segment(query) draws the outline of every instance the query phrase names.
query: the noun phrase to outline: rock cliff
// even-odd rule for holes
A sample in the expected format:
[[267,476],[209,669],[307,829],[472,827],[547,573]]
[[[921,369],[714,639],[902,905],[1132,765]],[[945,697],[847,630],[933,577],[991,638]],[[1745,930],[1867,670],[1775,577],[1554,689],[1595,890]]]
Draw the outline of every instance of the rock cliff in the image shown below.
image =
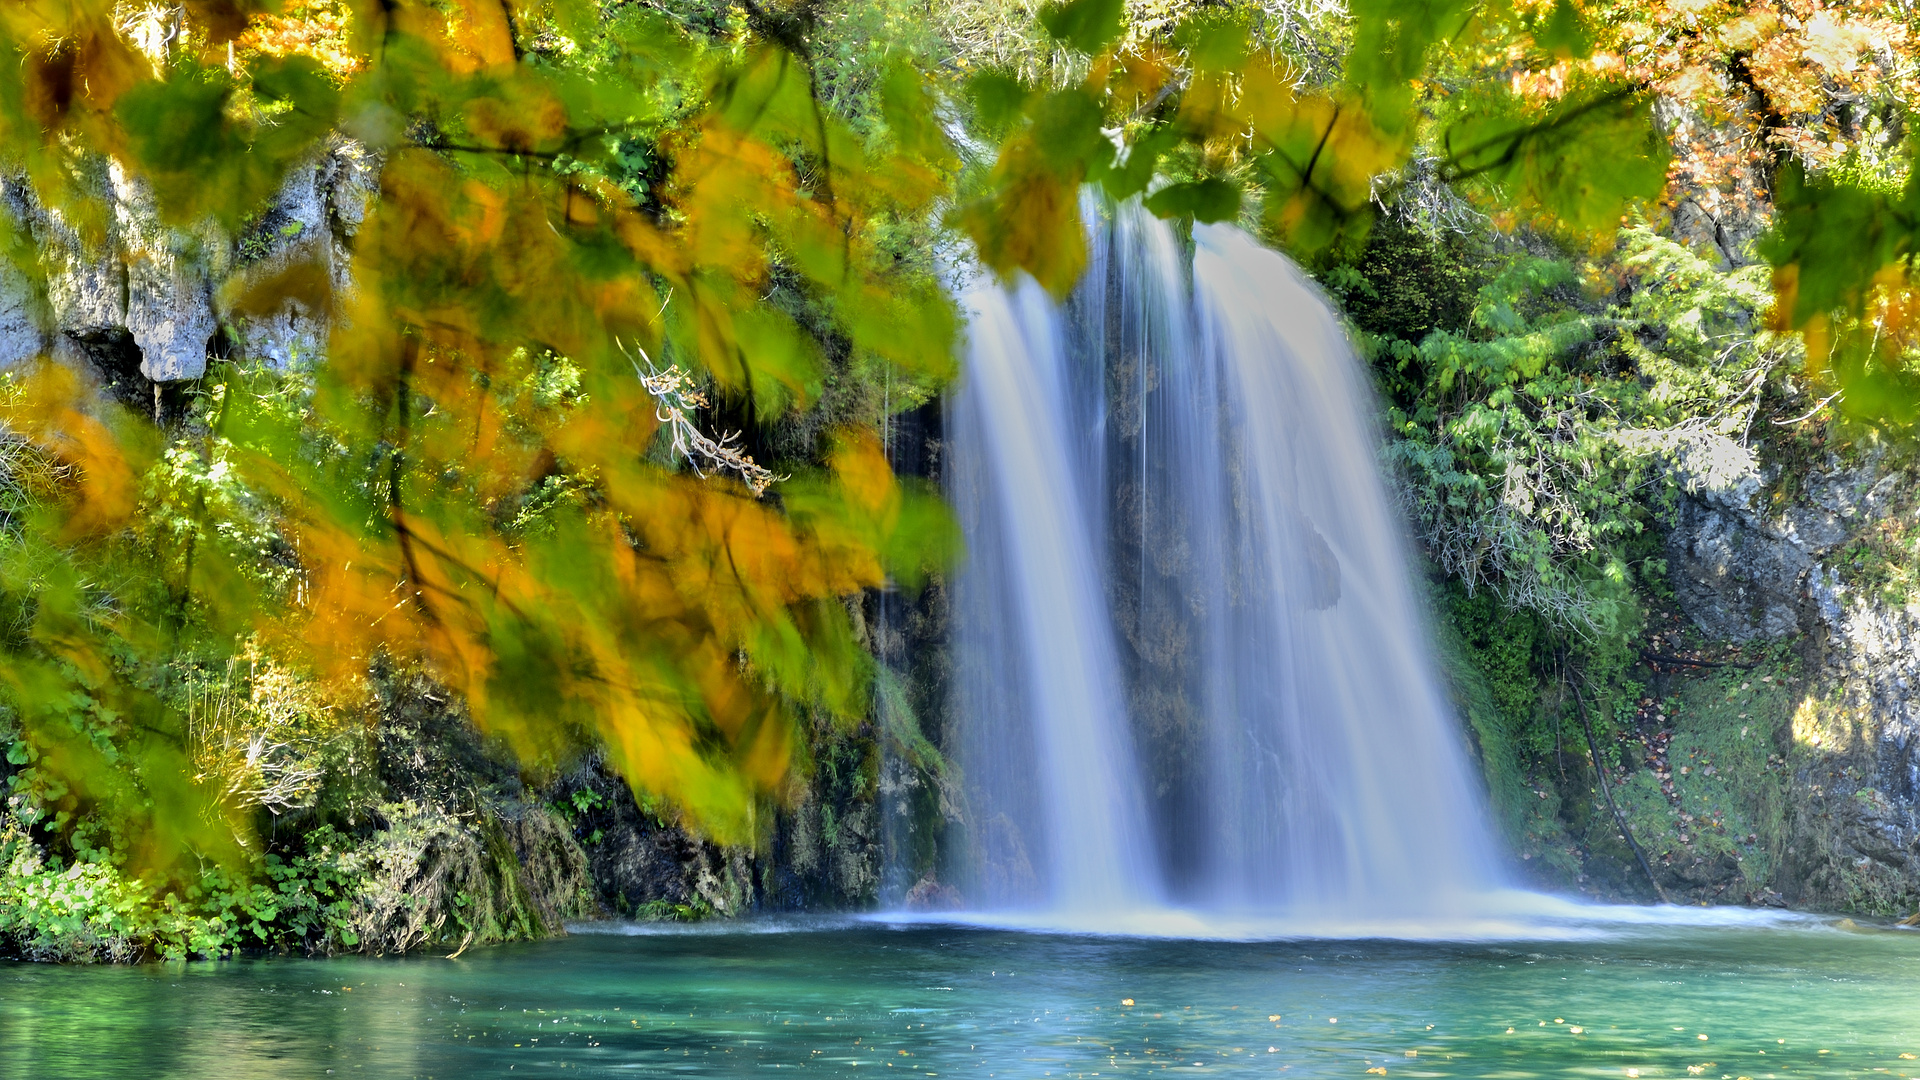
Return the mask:
[[1707,638],[1788,648],[1797,662],[1798,681],[1763,714],[1785,772],[1785,798],[1771,887],[1797,906],[1904,912],[1920,904],[1920,741],[1913,698],[1920,683],[1920,603],[1911,589],[1917,481],[1913,465],[1888,448],[1871,445],[1816,457],[1797,483],[1782,466],[1763,467],[1754,462],[1710,479],[1690,475],[1667,544],[1670,580],[1680,608]]
[[42,205],[21,178],[0,176],[0,209],[15,233],[14,251],[38,254],[0,263],[0,369],[46,355],[87,370],[124,398],[154,395],[154,385],[200,378],[212,356],[252,359],[279,371],[320,355],[327,339],[329,296],[347,287],[351,243],[378,179],[376,162],[351,140],[335,139],[312,160],[290,172],[274,201],[233,236],[210,224],[189,230],[162,224],[146,186],[109,159],[95,161],[84,181],[98,202],[78,212]]

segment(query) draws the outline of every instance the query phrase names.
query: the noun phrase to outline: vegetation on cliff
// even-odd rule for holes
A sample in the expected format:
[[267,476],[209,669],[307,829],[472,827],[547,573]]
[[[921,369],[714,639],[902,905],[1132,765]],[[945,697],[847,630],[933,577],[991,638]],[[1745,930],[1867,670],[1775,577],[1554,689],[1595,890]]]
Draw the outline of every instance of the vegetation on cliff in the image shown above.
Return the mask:
[[[1877,601],[1897,609],[1908,603],[1896,518],[1869,518],[1815,486],[1894,484],[1908,429],[1906,286],[1903,192],[1911,192],[1912,31],[1901,12],[1874,6],[1726,5],[1686,12],[1650,4],[1596,22],[1591,54],[1569,53],[1547,81],[1584,69],[1631,70],[1656,89],[1672,155],[1662,196],[1627,215],[1616,234],[1574,243],[1549,220],[1513,218],[1444,186],[1406,188],[1356,257],[1328,260],[1319,275],[1352,317],[1387,399],[1390,448],[1414,530],[1436,571],[1436,607],[1498,817],[1537,880],[1618,896],[1726,902],[1794,902],[1887,912],[1920,903],[1920,881],[1897,853],[1861,844],[1849,813],[1815,810],[1832,779],[1849,776],[1870,818],[1903,769],[1858,722],[1845,752],[1806,739],[1809,722],[1871,692],[1827,657],[1824,622],[1793,610],[1815,606],[1822,567],[1781,566],[1757,536],[1726,554],[1738,579],[1716,584],[1688,548],[1719,527],[1713,515],[1769,520],[1794,560],[1832,544],[1811,534],[1837,530],[1835,573],[1885,586]],[[1738,611],[1735,594],[1763,576],[1771,592]]]

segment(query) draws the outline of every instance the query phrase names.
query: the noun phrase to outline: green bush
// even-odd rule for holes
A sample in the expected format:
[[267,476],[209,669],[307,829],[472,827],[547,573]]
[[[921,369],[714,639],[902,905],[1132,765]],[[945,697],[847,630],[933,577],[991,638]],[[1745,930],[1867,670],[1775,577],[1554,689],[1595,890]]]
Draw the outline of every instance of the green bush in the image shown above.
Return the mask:
[[356,947],[351,898],[360,881],[343,863],[341,838],[326,826],[307,837],[309,853],[285,859],[271,853],[241,868],[206,867],[186,883],[153,874],[133,874],[111,862],[77,859],[66,863],[44,856],[16,820],[10,819],[0,838],[0,949],[33,960],[124,962],[144,958],[224,957],[243,949],[328,953]]

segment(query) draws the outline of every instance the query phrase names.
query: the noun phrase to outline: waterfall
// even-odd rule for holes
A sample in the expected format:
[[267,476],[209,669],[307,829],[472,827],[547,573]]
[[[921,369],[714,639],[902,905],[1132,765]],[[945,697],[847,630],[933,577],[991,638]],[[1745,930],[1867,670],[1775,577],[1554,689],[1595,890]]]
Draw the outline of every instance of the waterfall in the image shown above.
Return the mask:
[[1104,602],[1099,543],[1097,426],[1080,408],[1091,401],[1070,376],[1061,316],[1044,292],[1030,282],[1010,293],[989,285],[972,289],[966,388],[953,404],[948,431],[960,451],[951,461],[950,489],[969,541],[971,567],[956,590],[957,681],[970,736],[965,754],[984,816],[976,823],[988,870],[987,894],[999,903],[1034,904],[1078,912],[1158,900],[1145,804],[1127,725],[1120,661]]
[[1190,242],[1131,203],[1093,215],[1094,254],[1088,276],[1064,305],[1028,281],[1011,288],[983,278],[965,292],[970,342],[961,386],[949,404],[948,484],[969,543],[969,561],[954,583],[954,705],[970,810],[968,896],[977,908],[1038,908],[1069,920],[1110,912],[1165,910],[1385,919],[1466,908],[1501,876],[1461,733],[1433,667],[1404,537],[1379,472],[1372,392],[1333,313],[1293,264],[1230,226],[1196,225]]

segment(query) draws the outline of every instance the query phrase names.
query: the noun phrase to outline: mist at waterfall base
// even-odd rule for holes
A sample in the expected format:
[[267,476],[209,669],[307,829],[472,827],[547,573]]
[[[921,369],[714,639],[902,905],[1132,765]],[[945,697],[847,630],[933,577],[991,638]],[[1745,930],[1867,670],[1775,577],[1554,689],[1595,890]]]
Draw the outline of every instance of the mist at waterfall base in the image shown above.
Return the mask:
[[1566,918],[1567,904],[1506,888],[1461,731],[1431,661],[1423,613],[1412,588],[1404,532],[1381,477],[1372,390],[1329,306],[1291,263],[1232,226],[1195,225],[1190,243],[1131,203],[1089,213],[1095,235],[1089,273],[1062,304],[1029,281],[1011,288],[983,275],[965,293],[970,333],[962,383],[948,409],[948,489],[968,540],[969,560],[954,582],[954,710],[970,823],[960,875],[968,920],[1078,930],[1180,935],[1495,936],[1519,930],[1513,919]]

